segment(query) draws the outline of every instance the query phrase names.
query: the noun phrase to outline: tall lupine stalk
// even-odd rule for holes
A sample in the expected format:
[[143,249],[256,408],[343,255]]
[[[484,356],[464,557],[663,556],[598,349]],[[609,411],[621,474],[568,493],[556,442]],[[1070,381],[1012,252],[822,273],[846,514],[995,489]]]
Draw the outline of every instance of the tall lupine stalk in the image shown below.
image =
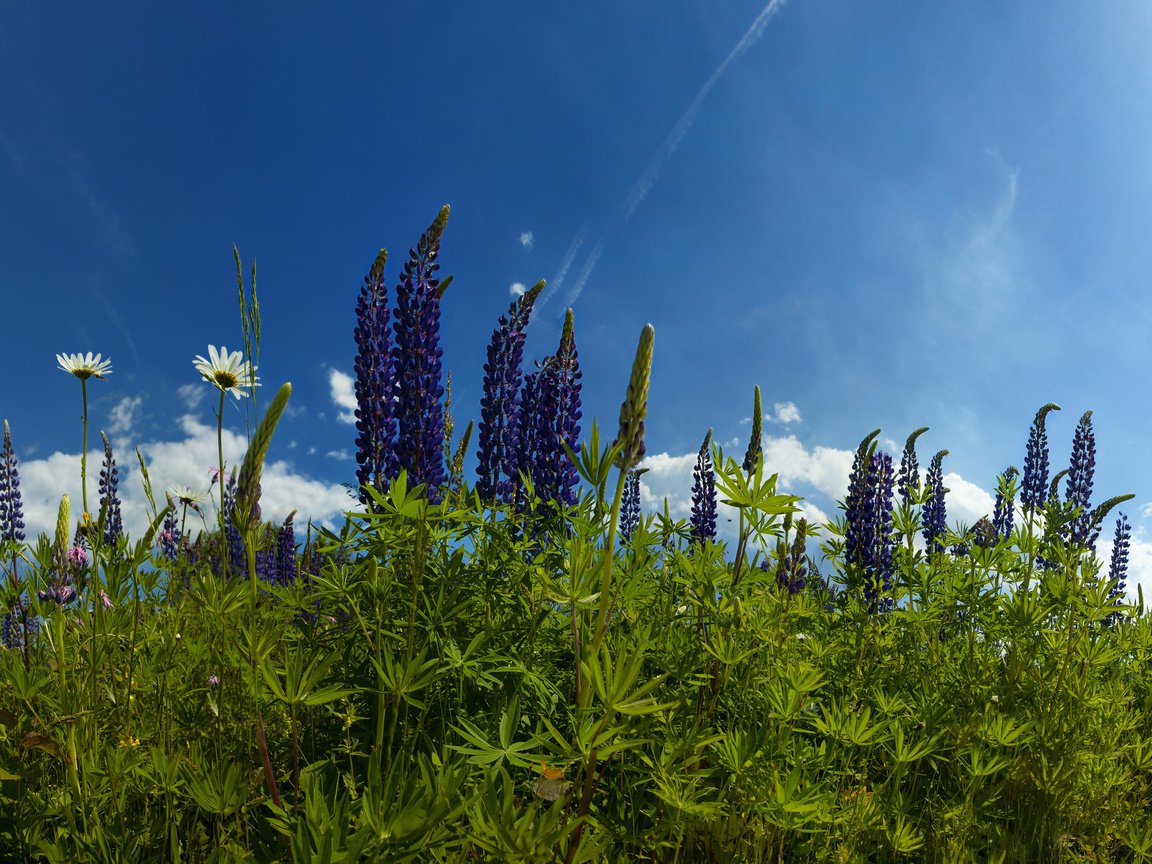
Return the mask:
[[104,460],[99,477],[100,510],[104,520],[103,543],[112,548],[122,534],[121,503],[118,494],[118,469],[107,437],[102,431],[101,435],[104,446]]
[[756,385],[754,391],[754,403],[751,421],[752,426],[748,445],[742,465],[743,471],[751,477],[755,472],[762,456],[762,405],[760,387]]
[[446,204],[410,254],[399,281],[394,327],[395,343],[392,350],[396,379],[394,392],[397,423],[396,459],[398,469],[407,471],[410,484],[426,484],[428,502],[434,504],[439,502],[445,477],[443,450],[444,432],[441,374],[442,349],[439,344],[440,313],[439,280],[434,276],[439,268],[438,259],[441,237],[449,215],[449,209]]
[[864,575],[864,595],[869,604],[869,611],[873,613],[888,611],[891,607],[892,576],[894,571],[892,518],[894,475],[891,456],[881,451],[872,454],[867,486],[863,531],[866,541],[861,562]]
[[510,305],[507,314],[500,317],[498,327],[493,330],[484,367],[483,392],[481,400],[481,418],[478,430],[478,458],[476,490],[482,500],[506,503],[510,502],[517,483],[517,448],[521,423],[521,405],[522,363],[526,329],[535,302],[546,284],[542,280]]
[[1010,540],[1014,525],[1014,516],[1016,479],[1019,475],[1019,470],[1014,466],[1010,466],[1004,473],[1002,482],[997,491],[993,519],[994,539],[998,542],[1005,542]]
[[[609,520],[609,528],[602,559],[599,604],[593,641],[587,649],[578,642],[574,647],[577,663],[577,685],[576,700],[579,710],[587,710],[591,703],[593,688],[586,669],[593,664],[600,664],[600,648],[606,628],[613,594],[611,582],[614,547],[623,492],[628,474],[645,456],[644,430],[654,346],[654,328],[648,323],[643,329],[639,338],[625,397],[620,410],[618,433],[610,448],[616,455],[614,463],[619,473]],[[576,818],[580,821],[572,833],[565,860],[566,864],[573,864],[580,845],[584,825],[583,821],[591,806],[598,766],[598,750],[594,743],[586,763]]]
[[1060,410],[1060,406],[1049,402],[1037,411],[1029,433],[1021,487],[1021,504],[1024,511],[1027,555],[1027,567],[1022,588],[1025,592],[1030,588],[1031,573],[1036,557],[1033,541],[1035,528],[1034,519],[1036,512],[1044,506],[1048,489],[1049,453],[1045,424],[1047,416],[1051,411]]
[[570,308],[566,314],[561,340],[556,353],[543,361],[538,376],[534,415],[522,412],[520,425],[533,425],[529,469],[538,497],[544,501],[556,501],[562,508],[575,504],[578,473],[574,464],[565,451],[565,446],[574,452],[578,451],[581,413],[581,376],[574,339],[573,314]]
[[893,544],[893,520],[894,474],[891,457],[885,453],[877,451],[874,441],[880,430],[875,430],[862,441],[858,448],[850,474],[848,495],[845,500],[846,521],[845,536],[845,563],[858,580],[870,613],[886,612],[891,606],[891,578],[894,571]]
[[1067,475],[1065,501],[1079,510],[1066,529],[1067,538],[1074,547],[1088,548],[1091,531],[1091,497],[1093,489],[1096,444],[1091,422],[1092,411],[1088,410],[1082,416],[1075,430],[1070,465]]
[[848,564],[859,563],[863,558],[867,540],[865,528],[868,503],[867,495],[872,456],[875,450],[874,441],[881,431],[877,429],[863,439],[857,449],[850,472],[848,489],[843,508],[845,512],[845,559]]
[[923,534],[929,554],[937,554],[943,551],[946,528],[946,514],[945,491],[943,484],[942,461],[948,454],[949,450],[942,450],[935,454],[930,464],[926,479],[927,496],[923,508]]
[[693,544],[702,546],[709,542],[714,542],[716,538],[717,507],[715,474],[711,452],[711,443],[712,431],[710,428],[701,446],[693,473],[693,485],[690,524]]
[[[1108,576],[1110,586],[1109,596],[1113,601],[1118,606],[1123,600],[1125,592],[1131,533],[1131,528],[1126,516],[1122,512],[1117,520]],[[1120,613],[1112,613],[1104,620],[1109,624],[1115,624],[1120,618]]]
[[[29,640],[27,611],[24,605],[17,567],[20,546],[25,539],[22,503],[17,460],[13,449],[9,424],[5,419],[3,448],[0,452],[0,540],[9,546],[11,561],[9,576],[16,607],[8,613],[13,619],[5,618],[9,631],[6,647],[15,647],[13,642],[19,641],[23,651],[26,670],[29,663]],[[13,632],[13,622],[19,617],[20,637],[17,641]]]
[[386,285],[384,278],[387,250],[381,249],[364,281],[357,302],[354,336],[357,348],[354,366],[355,371],[357,471],[357,485],[361,503],[367,506],[371,500],[364,487],[371,486],[381,493],[397,474],[395,452],[396,423],[394,415],[394,395],[396,380],[394,371]]

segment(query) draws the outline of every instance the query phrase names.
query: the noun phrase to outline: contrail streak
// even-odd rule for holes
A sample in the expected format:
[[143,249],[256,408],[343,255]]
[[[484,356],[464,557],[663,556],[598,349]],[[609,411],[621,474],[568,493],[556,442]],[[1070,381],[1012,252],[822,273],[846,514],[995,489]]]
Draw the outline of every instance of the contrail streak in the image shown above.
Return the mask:
[[539,316],[539,311],[558,290],[563,283],[574,261],[577,254],[585,241],[587,232],[586,225],[583,225],[571,241],[556,273],[534,305],[537,314],[530,318],[529,327]]
[[622,206],[623,219],[630,218],[649,193],[660,173],[693,125],[700,109],[712,89],[731,64],[759,40],[771,18],[783,7],[785,0],[770,0],[735,46],[702,86],[687,109],[648,162],[643,172],[630,191]]
[[[625,198],[612,222],[595,244],[568,295],[565,306],[571,308],[579,297],[604,251],[611,234],[620,223],[629,219],[643,202],[655,184],[661,172],[691,129],[704,102],[715,85],[733,62],[760,39],[768,23],[784,5],[787,0],[770,0],[734,47],[703,84],[689,106],[649,160],[645,168]],[[567,267],[562,267],[563,272],[567,273]]]

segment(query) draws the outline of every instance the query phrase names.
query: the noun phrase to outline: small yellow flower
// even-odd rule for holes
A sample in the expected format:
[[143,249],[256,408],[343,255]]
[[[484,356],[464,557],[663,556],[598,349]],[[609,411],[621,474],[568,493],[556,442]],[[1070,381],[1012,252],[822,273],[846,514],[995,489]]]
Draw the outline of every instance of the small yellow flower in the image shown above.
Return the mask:
[[140,745],[140,739],[136,737],[126,734],[119,739],[118,746],[122,749],[129,749],[137,747]]

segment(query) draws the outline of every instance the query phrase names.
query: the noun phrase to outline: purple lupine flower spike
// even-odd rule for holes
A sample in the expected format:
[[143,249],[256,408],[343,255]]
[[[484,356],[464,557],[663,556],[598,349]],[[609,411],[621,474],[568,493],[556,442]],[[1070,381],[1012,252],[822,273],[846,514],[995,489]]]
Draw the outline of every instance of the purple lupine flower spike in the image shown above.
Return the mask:
[[[1126,516],[1121,513],[1116,523],[1116,529],[1108,576],[1109,582],[1112,586],[1109,593],[1110,597],[1116,605],[1122,604],[1125,594],[1131,532],[1131,527]],[[1119,613],[1112,613],[1105,619],[1108,624],[1115,624],[1120,618]]]
[[292,511],[285,519],[279,532],[275,551],[276,557],[276,567],[281,585],[286,585],[294,583],[298,575],[298,568],[293,520],[296,511]]
[[15,542],[23,542],[25,537],[21,494],[17,462],[12,446],[9,424],[5,419],[3,448],[0,452],[0,539]]
[[105,516],[103,543],[112,547],[122,534],[121,504],[118,494],[118,469],[107,436],[102,432],[105,456],[99,478],[100,507]]
[[702,545],[716,539],[716,524],[717,512],[715,478],[710,447],[712,432],[710,428],[700,449],[693,475],[694,479],[690,523],[692,540]]
[[943,550],[944,546],[943,538],[946,530],[946,516],[945,493],[943,484],[942,459],[949,454],[949,450],[941,450],[933,457],[926,477],[927,495],[923,510],[923,534],[929,553],[937,553]]
[[247,574],[247,567],[243,541],[234,517],[237,493],[237,472],[234,468],[224,488],[223,505],[225,509],[225,534],[227,542],[228,553],[227,572],[234,574]]
[[439,280],[434,276],[439,267],[438,258],[441,236],[449,214],[447,204],[410,254],[400,279],[394,325],[395,343],[392,350],[396,377],[394,394],[397,422],[396,467],[407,471],[410,485],[425,484],[429,503],[438,503],[445,478],[443,447],[444,436],[443,387],[441,383],[441,364],[442,350],[439,344],[440,311]]
[[640,518],[640,476],[646,469],[633,469],[628,472],[622,499],[620,518],[620,532],[622,540],[625,544],[629,542],[632,534],[639,526]]
[[1028,512],[1034,512],[1045,504],[1048,489],[1049,453],[1045,424],[1048,413],[1061,408],[1054,403],[1048,403],[1038,410],[1030,430],[1024,466],[1021,493],[1021,504]]
[[382,249],[364,280],[356,306],[357,321],[354,333],[357,350],[355,365],[356,426],[357,430],[357,483],[361,503],[367,505],[370,499],[364,489],[367,484],[382,492],[387,488],[388,481],[396,476],[394,397],[396,382],[394,373],[386,287],[383,275],[388,251]]
[[1002,488],[997,490],[993,520],[994,536],[995,541],[1009,541],[1013,530],[1015,497],[1011,492],[1015,478],[1020,475],[1018,470],[1015,466],[1011,466],[1004,472]]
[[848,563],[858,563],[862,561],[867,543],[867,537],[865,531],[865,514],[867,507],[867,490],[874,446],[873,442],[881,430],[875,430],[863,439],[857,449],[849,477],[849,484],[844,504],[846,526],[845,539],[845,558]]
[[1066,502],[1078,508],[1080,512],[1073,519],[1069,527],[1069,539],[1075,546],[1083,548],[1088,546],[1091,529],[1091,498],[1093,487],[1095,460],[1095,438],[1091,422],[1092,411],[1090,409],[1083,414],[1075,430],[1071,460],[1066,482]]
[[776,572],[776,579],[777,585],[787,590],[789,594],[797,594],[805,588],[808,571],[807,563],[806,540],[808,528],[807,520],[803,518],[798,521],[796,534],[790,548],[779,559]]
[[507,315],[500,317],[498,327],[494,329],[487,352],[478,440],[477,493],[486,501],[509,502],[517,482],[517,445],[521,420],[520,408],[522,373],[521,368],[526,328],[535,301],[546,284],[542,280],[510,305]]
[[916,440],[923,434],[928,431],[930,427],[921,427],[914,431],[907,439],[900,463],[898,478],[898,487],[901,500],[905,505],[911,506],[919,484],[919,466],[915,448]]
[[[580,420],[582,416],[581,403],[582,378],[574,336],[573,309],[567,309],[561,339],[555,358],[555,367],[557,394],[557,413],[555,419],[558,445],[565,445],[575,453],[579,453]],[[576,503],[576,488],[578,484],[578,473],[574,463],[568,457],[562,446],[556,446],[556,467],[557,499],[569,507]]]
[[864,595],[869,604],[869,612],[888,611],[891,607],[892,576],[894,572],[892,523],[894,475],[891,457],[885,452],[874,452],[871,457],[865,496],[864,533],[866,544],[863,557]]
[[541,371],[526,374],[521,390],[519,405],[518,433],[515,458],[516,472],[511,478],[514,485],[513,496],[518,512],[526,507],[525,493],[520,477],[521,472],[535,480],[532,475],[536,452],[537,425],[536,421],[539,397]]

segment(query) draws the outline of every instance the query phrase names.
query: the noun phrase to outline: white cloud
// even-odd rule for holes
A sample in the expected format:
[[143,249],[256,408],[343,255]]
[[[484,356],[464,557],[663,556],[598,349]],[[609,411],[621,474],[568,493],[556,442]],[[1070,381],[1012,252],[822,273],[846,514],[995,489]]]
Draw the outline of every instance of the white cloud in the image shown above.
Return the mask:
[[792,401],[778,402],[774,404],[774,414],[770,419],[777,423],[785,425],[801,421],[801,416],[798,408]]
[[324,455],[328,458],[339,460],[347,460],[352,458],[350,452],[347,450],[343,448],[329,451]]
[[[153,495],[159,508],[165,505],[165,489],[182,485],[202,494],[219,489],[210,485],[209,468],[218,463],[216,426],[202,423],[191,414],[179,418],[179,435],[175,440],[145,442],[138,445],[145,459]],[[343,521],[343,512],[355,506],[344,485],[315,480],[297,472],[288,461],[268,461],[263,470],[261,504],[265,519],[278,522],[297,509],[296,523],[303,525],[310,519],[318,524],[336,528]],[[69,494],[74,519],[82,512],[79,454],[55,453],[45,458],[20,461],[19,469],[27,535],[30,541],[39,534],[53,532],[61,495]],[[149,511],[134,447],[120,446],[115,453],[119,470],[119,489],[125,528],[131,537],[141,537],[148,525]],[[247,446],[244,435],[225,429],[221,435],[226,465],[239,466]],[[95,451],[89,453],[88,510],[95,513],[99,505],[97,475],[104,453]],[[210,502],[205,508],[206,519],[214,519],[215,509]]]
[[515,282],[510,285],[509,290],[510,295],[514,297],[520,297],[524,295],[527,290],[525,284],[519,282]]
[[137,417],[137,413],[143,404],[143,398],[138,395],[125,397],[115,404],[109,413],[109,422],[107,431],[110,436],[118,438],[130,435],[133,431]]
[[526,231],[520,233],[519,240],[520,244],[526,249],[530,249],[534,248],[535,242],[534,232],[530,231]]
[[203,384],[189,384],[180,385],[177,389],[177,394],[184,404],[185,407],[188,412],[195,412],[201,403],[206,391]]
[[347,374],[336,369],[329,369],[329,384],[332,401],[341,409],[336,418],[341,422],[354,425],[356,419],[355,412],[358,406],[355,394],[353,378]]

